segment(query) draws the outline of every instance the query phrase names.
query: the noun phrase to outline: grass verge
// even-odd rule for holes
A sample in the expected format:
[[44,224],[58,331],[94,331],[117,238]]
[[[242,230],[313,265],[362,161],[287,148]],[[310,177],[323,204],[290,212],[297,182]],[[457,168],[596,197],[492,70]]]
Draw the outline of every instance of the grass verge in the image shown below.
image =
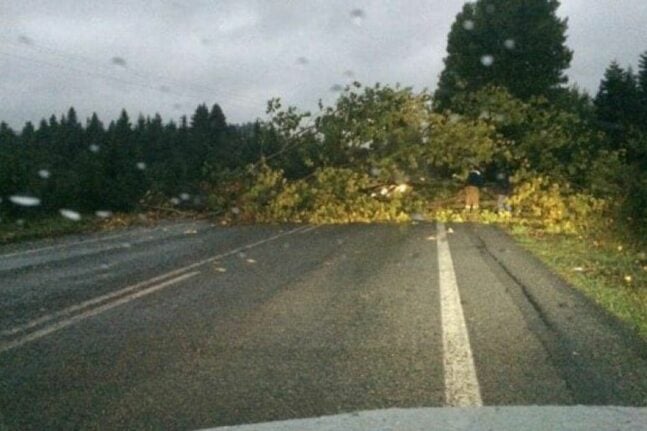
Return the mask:
[[32,240],[53,238],[71,234],[77,234],[101,231],[107,231],[134,226],[151,226],[162,220],[175,220],[198,219],[206,217],[198,213],[189,211],[171,213],[161,210],[126,214],[118,213],[104,219],[98,218],[93,215],[82,215],[81,220],[75,221],[59,216],[52,216],[23,220],[19,222],[13,220],[0,222],[0,245]]
[[537,255],[540,259],[572,285],[583,292],[604,308],[634,328],[642,337],[647,338],[647,258],[644,251],[636,244],[629,245],[621,240],[619,236],[611,234],[582,236],[549,234],[521,226],[511,226],[507,229],[525,248]]
[[6,221],[0,222],[0,244],[5,244],[23,241],[54,237],[74,233],[84,233],[99,230],[101,225],[100,221],[93,219],[83,219],[79,221],[73,221],[60,217],[49,217],[30,220],[14,221]]

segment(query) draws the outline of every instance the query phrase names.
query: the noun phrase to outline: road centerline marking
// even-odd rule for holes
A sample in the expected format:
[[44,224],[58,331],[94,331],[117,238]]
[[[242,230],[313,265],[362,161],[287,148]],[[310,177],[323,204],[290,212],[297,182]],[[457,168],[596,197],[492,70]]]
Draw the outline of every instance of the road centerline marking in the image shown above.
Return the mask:
[[[143,287],[159,282],[167,283],[177,279],[162,281],[172,277],[180,277],[188,272],[197,268],[224,258],[250,249],[285,236],[317,228],[319,226],[301,226],[243,246],[231,250],[160,275],[137,283],[119,290],[70,306],[62,310],[39,317],[21,325],[8,329],[0,331],[0,336],[11,336],[39,326],[56,319],[67,316],[95,305],[99,306],[88,311],[78,314],[83,315],[97,309],[107,310],[109,305],[121,301],[122,297],[140,297],[135,295],[140,292],[147,291],[150,287],[140,290]],[[46,335],[54,331],[43,332],[47,329],[58,324],[54,323],[49,326],[26,335],[17,340],[0,345],[0,353]],[[112,302],[103,305],[99,305],[115,298],[119,298]],[[29,337],[42,332],[43,334],[35,338]],[[16,345],[16,343],[27,338],[27,340]],[[77,315],[62,321],[74,319]],[[137,291],[127,296],[123,296],[133,291]]]
[[440,293],[444,375],[445,387],[445,401],[447,406],[456,407],[474,407],[483,405],[464,315],[462,307],[446,230],[443,223],[437,223],[437,241]]
[[59,321],[11,342],[0,344],[0,353],[14,348],[43,337],[47,335],[67,327],[77,322],[96,315],[136,299],[150,294],[169,286],[198,275],[201,271],[193,271],[149,287],[145,289],[134,292],[117,300],[86,311],[61,321]]

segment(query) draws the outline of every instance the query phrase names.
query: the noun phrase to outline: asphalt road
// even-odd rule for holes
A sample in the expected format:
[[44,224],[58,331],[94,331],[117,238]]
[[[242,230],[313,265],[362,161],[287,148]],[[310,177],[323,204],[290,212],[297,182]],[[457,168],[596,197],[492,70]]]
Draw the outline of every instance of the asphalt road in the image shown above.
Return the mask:
[[[292,226],[257,226],[222,228],[198,221],[0,248],[0,429],[195,429],[391,408],[462,406],[647,406],[647,344],[564,283],[495,227],[467,225],[444,227],[429,223],[410,225]],[[452,282],[457,290],[456,303],[450,303]]]

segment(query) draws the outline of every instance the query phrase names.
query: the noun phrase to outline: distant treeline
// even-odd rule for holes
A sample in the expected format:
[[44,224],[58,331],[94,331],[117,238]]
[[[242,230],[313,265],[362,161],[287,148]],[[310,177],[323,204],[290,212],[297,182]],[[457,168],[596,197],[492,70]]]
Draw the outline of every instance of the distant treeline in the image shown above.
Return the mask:
[[18,134],[5,123],[0,123],[0,209],[3,216],[18,217],[56,212],[63,208],[79,212],[110,211],[129,211],[135,208],[146,193],[163,196],[176,203],[199,205],[197,198],[203,182],[218,172],[236,169],[258,160],[264,152],[274,150],[271,139],[260,133],[260,124],[228,125],[220,107],[216,104],[210,110],[204,105],[199,105],[190,119],[183,117],[178,124],[172,121],[164,123],[159,114],[151,118],[141,116],[133,123],[124,109],[119,118],[105,126],[95,113],[82,125],[73,107],[59,118],[51,116],[49,120],[42,120],[37,127],[28,122]]

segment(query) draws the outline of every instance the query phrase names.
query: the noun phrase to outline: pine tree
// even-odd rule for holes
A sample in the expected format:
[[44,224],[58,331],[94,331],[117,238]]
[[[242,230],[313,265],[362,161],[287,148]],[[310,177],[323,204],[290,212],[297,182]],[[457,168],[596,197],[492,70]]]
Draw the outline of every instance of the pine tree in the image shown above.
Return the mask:
[[478,0],[467,4],[457,16],[448,36],[447,55],[435,96],[435,104],[438,109],[452,108],[452,98],[462,92],[474,92],[488,85],[504,86],[513,96],[526,100],[533,96],[549,96],[554,89],[567,82],[564,72],[569,66],[573,53],[565,46],[567,25],[567,20],[558,18],[556,14],[560,2],[556,0]]
[[211,130],[215,132],[219,132],[224,131],[227,127],[226,118],[221,108],[218,104],[214,104],[211,109],[209,116],[209,122]]
[[191,118],[189,133],[186,158],[190,175],[190,182],[195,184],[200,180],[201,176],[202,166],[209,152],[209,148],[212,134],[209,111],[206,105],[200,104]]
[[0,194],[3,198],[3,202],[0,203],[0,215],[12,214],[15,210],[11,203],[3,197],[11,196],[20,190],[23,179],[20,170],[20,166],[16,157],[16,152],[18,145],[16,133],[4,122],[0,122]]
[[214,104],[211,109],[209,116],[210,132],[208,162],[211,167],[219,170],[228,169],[233,169],[239,166],[242,153],[231,128],[227,125],[226,118],[221,108],[218,104]]
[[647,133],[647,50],[641,56],[639,62],[638,78],[639,94],[640,109],[641,115],[640,124],[643,130]]
[[106,210],[117,211],[129,211],[135,207],[142,193],[141,186],[142,176],[138,169],[138,162],[133,142],[133,132],[129,117],[126,111],[122,110],[120,117],[116,122],[112,122],[109,126],[105,152],[102,152],[104,169],[105,197]]
[[636,126],[639,122],[640,103],[638,85],[632,69],[624,70],[615,60],[606,70],[594,101],[599,127],[608,134],[611,149],[621,149],[625,144],[626,134],[632,126]]
[[105,150],[105,130],[96,113],[93,113],[90,119],[87,120],[83,138],[84,146],[79,157],[80,178],[83,185],[79,199],[80,208],[89,211],[104,210],[104,199],[106,182],[103,176],[104,168],[101,152]]

